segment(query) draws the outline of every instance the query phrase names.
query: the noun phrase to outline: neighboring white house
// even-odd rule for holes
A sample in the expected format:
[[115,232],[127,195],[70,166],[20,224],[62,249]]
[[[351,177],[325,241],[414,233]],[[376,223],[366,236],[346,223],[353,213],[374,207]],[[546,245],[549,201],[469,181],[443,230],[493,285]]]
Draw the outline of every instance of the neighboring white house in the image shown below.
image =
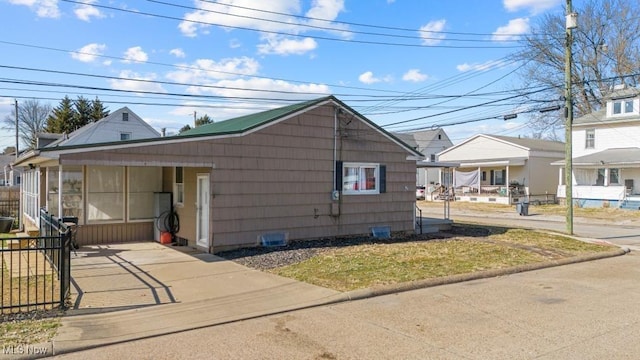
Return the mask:
[[[439,128],[438,129],[401,133],[393,133],[400,139],[424,155],[427,162],[436,162],[438,153],[454,145],[453,144],[443,129]],[[418,167],[416,177],[416,185],[429,187],[428,186],[443,182],[440,178],[440,173],[439,168],[429,167]]]
[[[640,89],[623,86],[618,86],[606,99],[605,107],[584,116],[574,119],[572,130],[572,165],[573,173],[572,194],[574,205],[583,207],[622,206],[626,201],[639,199],[640,189]],[[559,198],[566,199],[566,190],[564,176],[564,161],[558,161],[553,164],[560,167],[557,194]]]
[[[46,207],[49,212],[58,216],[76,216],[82,223],[85,212],[79,207],[80,194],[84,191],[82,185],[88,176],[86,167],[59,161],[61,154],[83,151],[83,148],[94,146],[94,144],[117,144],[122,141],[133,141],[160,137],[160,133],[126,107],[122,107],[106,117],[95,122],[88,124],[69,134],[38,134],[38,148],[21,154],[14,164],[14,169],[21,169],[23,173],[21,189],[24,219],[25,226],[29,229],[39,228],[39,213],[40,207]],[[96,187],[101,186],[106,188],[121,187],[121,182],[109,183],[103,178],[97,180]],[[108,199],[110,195],[106,192],[100,195]],[[156,180],[149,176],[148,182],[152,183]],[[159,172],[154,176],[162,176]],[[50,189],[43,193],[46,188]]]
[[456,200],[466,201],[489,202],[508,204],[529,199],[539,201],[553,201],[557,188],[557,169],[549,164],[553,162],[564,158],[564,143],[555,141],[525,138],[478,134],[437,154],[438,161],[443,162],[460,163],[459,167],[455,169],[453,182],[456,196]]
[[[118,141],[142,139],[160,137],[160,133],[154,129],[147,123],[129,109],[126,106],[111,113],[104,118],[92,123],[88,124],[69,134],[64,134],[57,140],[46,145],[46,147],[64,146],[83,145]],[[37,146],[40,148],[45,146]]]

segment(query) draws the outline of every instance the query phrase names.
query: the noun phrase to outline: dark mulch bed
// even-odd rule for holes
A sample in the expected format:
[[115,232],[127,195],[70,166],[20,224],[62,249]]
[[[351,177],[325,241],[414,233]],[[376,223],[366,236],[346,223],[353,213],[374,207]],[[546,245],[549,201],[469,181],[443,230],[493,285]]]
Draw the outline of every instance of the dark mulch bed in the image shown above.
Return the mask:
[[454,225],[450,231],[418,235],[394,236],[387,238],[375,238],[367,236],[355,237],[327,238],[315,240],[292,241],[284,246],[243,248],[216,253],[216,255],[254,269],[266,270],[297,263],[315,256],[319,253],[342,247],[367,244],[383,244],[448,239],[455,237],[485,237],[492,233],[491,228],[476,226],[458,226]]

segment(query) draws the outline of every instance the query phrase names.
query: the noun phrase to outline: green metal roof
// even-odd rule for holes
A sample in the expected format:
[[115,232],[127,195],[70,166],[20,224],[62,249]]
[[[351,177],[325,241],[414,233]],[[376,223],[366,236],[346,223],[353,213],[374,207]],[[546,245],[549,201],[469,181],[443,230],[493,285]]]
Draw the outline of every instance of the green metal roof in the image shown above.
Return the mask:
[[327,100],[331,96],[309,101],[298,103],[283,107],[269,110],[258,113],[243,116],[209,124],[203,125],[197,127],[181,133],[177,136],[194,136],[241,133],[276,120],[305,108]]

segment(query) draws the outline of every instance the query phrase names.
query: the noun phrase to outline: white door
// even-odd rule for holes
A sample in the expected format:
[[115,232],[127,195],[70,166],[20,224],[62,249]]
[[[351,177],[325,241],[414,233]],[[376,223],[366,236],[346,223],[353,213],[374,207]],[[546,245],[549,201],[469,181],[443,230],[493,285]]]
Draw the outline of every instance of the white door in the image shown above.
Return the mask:
[[196,214],[196,237],[197,239],[196,244],[200,247],[209,248],[209,210],[210,206],[209,201],[209,174],[197,174],[197,191]]

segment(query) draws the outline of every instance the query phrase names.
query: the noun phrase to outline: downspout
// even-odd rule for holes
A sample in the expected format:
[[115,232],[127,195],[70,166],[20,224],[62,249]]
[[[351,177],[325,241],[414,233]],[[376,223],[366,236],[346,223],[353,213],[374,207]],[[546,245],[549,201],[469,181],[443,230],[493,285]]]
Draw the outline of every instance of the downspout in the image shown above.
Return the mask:
[[[331,196],[331,209],[330,213],[333,218],[339,217],[341,212],[341,204],[342,200],[341,197],[340,186],[337,180],[337,167],[338,155],[337,151],[338,127],[338,115],[340,108],[336,106],[334,109],[334,133],[333,156],[333,180],[334,184],[333,189]],[[337,200],[337,206],[334,204]],[[337,211],[334,211],[334,207],[335,207]]]

